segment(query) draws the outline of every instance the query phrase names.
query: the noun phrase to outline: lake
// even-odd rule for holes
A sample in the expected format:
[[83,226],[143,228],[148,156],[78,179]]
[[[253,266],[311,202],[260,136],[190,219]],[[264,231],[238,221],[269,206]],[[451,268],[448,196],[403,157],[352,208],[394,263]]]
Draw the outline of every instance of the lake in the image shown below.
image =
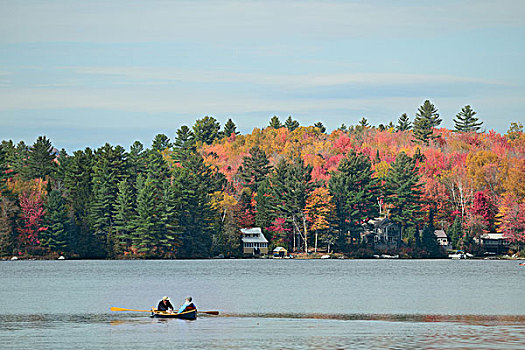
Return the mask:
[[[0,261],[0,348],[5,349],[33,348],[46,349],[251,349],[455,349],[525,349],[525,268],[516,261],[475,260],[251,260],[215,260],[81,261]],[[164,295],[169,295],[175,307],[183,303],[185,296],[192,296],[199,310],[219,310],[220,316],[203,315],[195,321],[149,318],[147,313],[110,312],[110,306],[138,309],[150,309]]]

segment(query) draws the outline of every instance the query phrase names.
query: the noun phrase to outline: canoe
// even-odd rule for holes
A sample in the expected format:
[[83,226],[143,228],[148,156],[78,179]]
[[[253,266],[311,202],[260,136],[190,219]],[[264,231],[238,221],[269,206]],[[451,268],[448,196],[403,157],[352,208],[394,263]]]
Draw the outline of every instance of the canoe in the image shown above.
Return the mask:
[[171,313],[164,311],[159,311],[153,308],[152,307],[152,312],[151,317],[158,318],[174,318],[190,320],[195,320],[197,315],[197,309],[185,311],[181,313]]

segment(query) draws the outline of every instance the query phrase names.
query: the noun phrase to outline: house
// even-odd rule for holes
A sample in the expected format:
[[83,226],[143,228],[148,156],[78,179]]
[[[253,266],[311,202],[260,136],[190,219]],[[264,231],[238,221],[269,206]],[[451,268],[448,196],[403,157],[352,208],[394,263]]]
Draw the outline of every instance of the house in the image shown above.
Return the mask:
[[368,228],[361,236],[364,241],[369,244],[373,244],[375,249],[386,249],[399,248],[401,241],[401,230],[399,225],[391,221],[387,218],[376,218],[368,221]]
[[498,255],[507,253],[510,245],[508,238],[504,237],[502,233],[486,233],[481,235],[477,241],[481,245],[485,252],[490,253],[496,254]]
[[[437,243],[444,249],[447,250],[452,249],[451,243],[448,238],[444,230],[441,229],[433,231],[436,238]],[[420,229],[420,234],[421,236],[422,232]]]
[[260,228],[256,227],[257,228],[245,228],[241,229],[242,236],[241,240],[243,245],[243,254],[248,255],[263,255],[268,253],[268,241],[264,236]]
[[434,233],[436,237],[436,239],[439,245],[446,249],[448,249],[449,245],[449,242],[448,237],[445,232],[444,230],[435,230]]

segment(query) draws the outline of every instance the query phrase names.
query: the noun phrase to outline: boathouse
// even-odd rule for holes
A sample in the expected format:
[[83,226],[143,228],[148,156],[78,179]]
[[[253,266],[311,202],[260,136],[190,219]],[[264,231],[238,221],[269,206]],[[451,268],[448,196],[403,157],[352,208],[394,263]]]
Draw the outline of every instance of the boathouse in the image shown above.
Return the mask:
[[245,228],[241,229],[242,236],[243,254],[246,255],[264,255],[268,253],[268,241],[264,236],[260,227],[254,228]]
[[279,247],[281,246],[277,247],[273,250],[273,256],[276,258],[283,258],[287,257],[287,250],[283,247]]

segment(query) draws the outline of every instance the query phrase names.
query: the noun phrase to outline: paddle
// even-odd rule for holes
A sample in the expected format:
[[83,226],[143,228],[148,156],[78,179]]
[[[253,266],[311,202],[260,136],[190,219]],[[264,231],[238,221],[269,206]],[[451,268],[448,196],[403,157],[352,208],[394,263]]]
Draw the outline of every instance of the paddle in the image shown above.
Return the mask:
[[[151,312],[151,310],[143,310],[131,309],[115,307],[110,307],[110,310],[113,311],[123,311],[142,312]],[[213,315],[219,315],[219,311],[198,311],[198,313],[201,313]]]
[[203,313],[213,315],[219,315],[219,311],[196,311],[199,313]]
[[126,311],[143,312],[150,312],[153,310],[143,310],[131,309],[115,307],[110,307],[110,310],[113,311]]

